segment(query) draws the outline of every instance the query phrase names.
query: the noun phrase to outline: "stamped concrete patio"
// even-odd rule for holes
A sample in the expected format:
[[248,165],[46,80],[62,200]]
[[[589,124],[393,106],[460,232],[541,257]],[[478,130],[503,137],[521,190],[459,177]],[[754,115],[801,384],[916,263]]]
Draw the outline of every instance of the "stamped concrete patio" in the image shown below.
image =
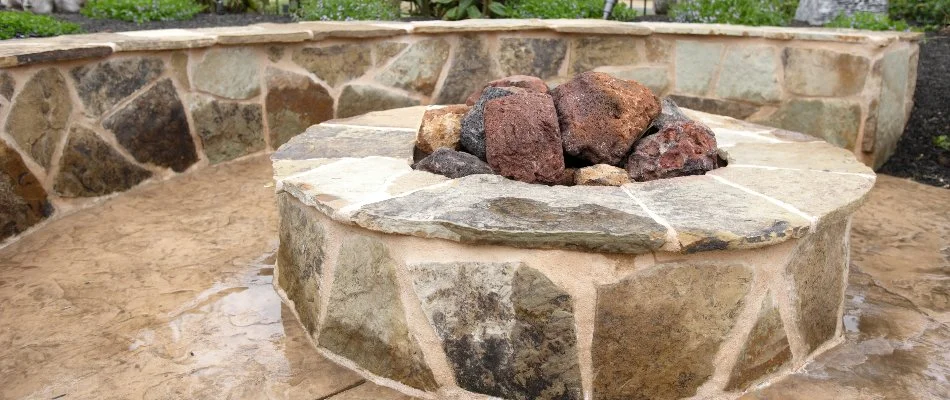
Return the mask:
[[[310,346],[295,318],[282,304],[271,286],[273,254],[277,244],[277,219],[270,164],[266,156],[255,156],[149,185],[48,222],[0,250],[0,373],[0,398],[89,398],[394,399],[407,397],[370,382],[324,358]],[[881,175],[867,203],[853,218],[852,263],[844,320],[846,339],[792,376],[746,394],[742,399],[936,399],[950,396],[950,192]]]

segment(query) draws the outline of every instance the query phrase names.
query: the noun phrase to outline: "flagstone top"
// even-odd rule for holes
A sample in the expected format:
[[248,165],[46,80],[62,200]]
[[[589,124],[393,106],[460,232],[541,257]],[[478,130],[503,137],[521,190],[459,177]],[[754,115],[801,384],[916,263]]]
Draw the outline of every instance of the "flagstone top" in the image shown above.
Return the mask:
[[721,156],[729,164],[706,175],[627,184],[621,187],[551,186],[522,183],[494,175],[474,175],[454,180],[410,168],[411,148],[425,108],[421,106],[376,112],[353,118],[333,120],[314,126],[282,145],[272,157],[277,191],[286,192],[334,220],[382,232],[444,239],[466,243],[500,244],[517,247],[569,249],[636,254],[659,250],[681,252],[759,248],[808,235],[821,219],[849,214],[862,202],[876,179],[872,170],[856,160],[852,153],[810,136],[686,109],[689,116],[708,125],[715,132]]

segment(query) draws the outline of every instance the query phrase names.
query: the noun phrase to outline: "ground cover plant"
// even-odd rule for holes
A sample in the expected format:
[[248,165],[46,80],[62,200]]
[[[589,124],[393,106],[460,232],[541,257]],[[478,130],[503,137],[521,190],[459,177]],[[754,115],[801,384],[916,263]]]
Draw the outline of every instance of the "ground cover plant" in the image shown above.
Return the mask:
[[5,39],[33,37],[46,37],[81,32],[80,26],[76,24],[61,21],[49,16],[33,14],[28,12],[10,11],[4,11],[0,13],[0,40]]
[[693,1],[681,1],[672,6],[669,13],[672,19],[679,22],[719,23],[755,26],[786,26],[792,21],[798,4],[798,0],[695,0]]
[[388,0],[302,0],[294,13],[296,19],[303,20],[340,21],[353,20],[394,20],[399,18],[399,10],[393,2]]
[[850,16],[843,14],[839,15],[825,26],[829,27],[857,29],[879,31],[905,31],[910,29],[909,25],[903,20],[893,20],[886,15],[867,12],[857,12]]
[[88,17],[98,19],[110,19],[142,23],[152,21],[187,20],[192,18],[206,8],[192,0],[89,0],[81,10],[81,14]]

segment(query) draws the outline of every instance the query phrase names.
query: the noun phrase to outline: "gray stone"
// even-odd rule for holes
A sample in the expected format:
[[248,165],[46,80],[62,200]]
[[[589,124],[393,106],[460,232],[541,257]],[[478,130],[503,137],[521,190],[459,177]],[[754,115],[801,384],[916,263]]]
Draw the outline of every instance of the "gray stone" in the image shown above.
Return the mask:
[[151,57],[141,57],[106,61],[95,64],[84,65],[72,69],[71,74],[76,83],[76,90],[85,107],[85,114],[93,117],[97,117],[108,111],[122,100],[154,80],[164,72],[164,64],[160,59]]
[[654,221],[620,187],[588,187],[545,186],[512,181],[496,175],[474,175],[459,179],[455,185],[421,190],[407,195],[363,206],[352,217],[361,226],[382,231],[448,239],[470,243],[494,243],[520,247],[541,248],[564,248],[616,252],[639,253],[657,249],[665,243],[666,228]]
[[399,42],[380,42],[373,45],[374,66],[380,67],[386,64],[394,57],[410,46],[408,44]]
[[483,39],[475,36],[464,36],[459,39],[452,62],[438,95],[435,100],[435,104],[454,104],[465,103],[466,98],[474,91],[484,86],[485,83],[500,77],[494,66],[493,57],[489,52]]
[[268,60],[273,63],[277,63],[282,60],[286,52],[286,48],[282,46],[269,46],[267,49],[267,54]]
[[454,179],[477,174],[492,174],[494,173],[488,164],[471,154],[457,151],[449,148],[442,147],[437,149],[432,153],[413,165],[413,169],[430,172]]
[[571,43],[571,52],[570,67],[568,73],[572,75],[593,70],[598,67],[607,66],[626,66],[643,62],[636,48],[644,46],[641,38],[622,36],[593,36],[574,39]]
[[773,46],[746,46],[731,46],[727,49],[718,81],[716,91],[717,97],[760,103],[779,102],[782,98],[782,89],[778,79],[781,72],[781,61]]
[[724,45],[720,43],[713,43],[679,40],[676,42],[675,57],[675,87],[674,92],[680,94],[704,95],[710,90],[715,74],[719,68],[719,64]]
[[207,51],[201,61],[194,64],[192,72],[194,87],[198,90],[229,99],[247,99],[256,96],[260,93],[260,74],[258,62],[250,62],[258,57],[254,49],[243,47],[216,47]]
[[415,134],[410,131],[375,127],[356,127],[316,125],[306,130],[304,134],[293,137],[271,157],[275,160],[303,160],[317,158],[361,157],[378,156],[398,158],[403,159],[407,157],[413,145]]
[[593,382],[594,398],[619,399],[677,399],[696,395],[696,389],[711,377],[715,369],[714,361],[721,345],[733,326],[750,286],[753,274],[744,267],[735,265],[718,265],[662,264],[645,273],[597,289],[597,303],[592,351],[593,368],[596,373]]
[[719,115],[722,115],[738,119],[744,119],[749,117],[759,110],[759,106],[753,104],[737,101],[700,97],[677,95],[670,95],[669,97],[682,107]]
[[55,150],[66,133],[68,120],[72,107],[66,81],[62,74],[53,68],[47,68],[39,71],[27,82],[15,99],[6,122],[6,132],[16,141],[18,146],[30,155],[36,162],[44,167],[49,167]]
[[790,239],[803,237],[809,231],[810,221],[762,198],[719,182],[708,176],[693,176],[624,185],[625,189],[653,212],[666,220],[676,233],[684,252],[692,252],[760,247],[780,243]]
[[488,101],[510,95],[517,92],[511,88],[501,88],[487,87],[482,93],[479,99],[462,119],[461,126],[460,144],[463,149],[483,160],[486,160],[485,123],[484,112]]
[[357,116],[371,111],[384,110],[419,105],[420,101],[397,92],[375,86],[359,84],[352,84],[344,87],[343,91],[338,100],[337,117],[342,118]]
[[809,352],[813,351],[828,340],[834,338],[835,332],[840,321],[839,310],[844,300],[845,273],[848,269],[849,243],[846,239],[849,234],[848,218],[835,221],[829,221],[822,226],[812,235],[802,240],[790,258],[786,273],[791,279],[790,286],[794,287],[793,303],[797,313],[798,328]]
[[427,317],[439,336],[460,387],[470,391],[508,399],[579,399],[583,397],[577,354],[572,301],[571,297],[538,271],[522,264],[462,262],[450,264],[429,263],[410,266],[414,287]]
[[324,81],[331,87],[336,87],[344,83],[362,76],[372,65],[370,47],[362,44],[340,44],[324,47],[307,47],[296,50],[293,54],[292,58],[294,62],[311,72]]
[[563,39],[557,38],[502,38],[500,42],[500,48],[498,52],[498,61],[503,74],[507,76],[516,75],[528,75],[546,79],[557,75],[566,56],[567,44]]
[[783,60],[785,68],[785,87],[792,93],[805,96],[843,97],[860,93],[864,88],[866,79],[869,72],[869,60],[865,57],[822,49],[802,48],[786,48],[783,53]]
[[262,107],[257,104],[244,104],[220,100],[207,96],[195,95],[195,101],[192,105],[192,116],[197,134],[201,140],[204,152],[211,164],[216,164],[263,150],[265,146],[262,115]]
[[617,68],[603,67],[594,69],[594,71],[607,73],[617,78],[627,80],[632,80],[636,81],[650,89],[656,96],[663,96],[668,92],[670,85],[668,69],[664,67],[631,67]]
[[264,100],[266,108],[271,147],[275,149],[313,125],[333,118],[333,98],[325,88],[306,76],[268,67],[266,74],[267,95]]
[[758,314],[756,322],[740,352],[737,362],[734,366],[729,380],[726,386],[727,391],[745,390],[752,383],[778,370],[789,363],[792,358],[791,350],[780,314],[777,306],[770,293],[766,297]]
[[378,82],[395,87],[416,92],[427,96],[432,94],[444,65],[448,59],[450,48],[449,43],[443,39],[427,39],[422,41],[415,43],[395,60],[382,72],[375,78]]
[[18,153],[0,140],[0,241],[24,231],[52,214],[53,208],[48,199],[46,191],[36,177],[28,168]]
[[729,164],[787,168],[796,169],[864,174],[872,176],[874,172],[869,168],[855,159],[850,151],[820,141],[818,142],[796,143],[740,143],[732,147],[720,149],[720,154],[727,160]]
[[280,216],[278,229],[279,241],[277,256],[277,284],[285,293],[288,299],[292,301],[300,321],[311,335],[316,335],[320,306],[320,284],[325,256],[324,251],[325,232],[317,211],[301,203],[285,191],[277,195],[278,212]]
[[418,344],[410,334],[405,317],[396,276],[397,262],[383,243],[375,238],[354,235],[344,238],[339,252],[325,318],[319,334],[319,345],[336,354],[347,358],[373,373],[422,390],[433,390],[438,386],[424,359]]
[[13,77],[9,73],[5,72],[0,72],[0,95],[8,100],[12,100],[15,88],[15,81]]
[[779,107],[773,114],[753,117],[754,122],[812,135],[824,139],[830,143],[849,149],[855,148],[862,117],[860,104],[852,101],[840,99],[794,99],[783,103]]
[[795,20],[807,22],[812,25],[822,25],[828,23],[841,14],[849,16],[857,12],[869,12],[887,15],[888,9],[888,0],[801,0],[798,4],[795,15]]
[[[887,52],[880,62],[882,81],[875,133],[874,167],[879,168],[893,153],[902,134],[908,117],[906,110],[908,97],[912,95],[908,89],[911,80],[909,63],[910,53],[909,49]],[[869,130],[866,125],[865,130]]]
[[151,172],[130,162],[104,141],[93,130],[80,126],[74,126],[71,130],[60,161],[59,173],[56,177],[54,189],[60,195],[66,197],[94,197],[124,191],[151,177]]
[[132,154],[136,161],[170,168],[176,172],[182,172],[198,160],[184,108],[170,79],[166,78],[134,99],[103,122],[103,126],[113,132],[118,142]]

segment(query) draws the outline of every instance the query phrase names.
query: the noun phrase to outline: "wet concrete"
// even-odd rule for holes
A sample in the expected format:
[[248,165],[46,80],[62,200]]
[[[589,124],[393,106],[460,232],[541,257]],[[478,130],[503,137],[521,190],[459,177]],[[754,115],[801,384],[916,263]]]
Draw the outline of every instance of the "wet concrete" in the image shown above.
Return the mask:
[[[134,190],[94,207],[56,220],[0,250],[0,398],[73,399],[224,399],[408,399],[393,391],[369,382],[320,356],[309,344],[289,310],[282,306],[271,286],[273,254],[276,244],[276,219],[270,164],[266,157],[254,157]],[[868,204],[855,217],[853,225],[853,264],[845,316],[846,340],[797,373],[745,396],[749,399],[936,399],[949,397],[950,339],[948,296],[950,289],[950,191],[881,176]]]

